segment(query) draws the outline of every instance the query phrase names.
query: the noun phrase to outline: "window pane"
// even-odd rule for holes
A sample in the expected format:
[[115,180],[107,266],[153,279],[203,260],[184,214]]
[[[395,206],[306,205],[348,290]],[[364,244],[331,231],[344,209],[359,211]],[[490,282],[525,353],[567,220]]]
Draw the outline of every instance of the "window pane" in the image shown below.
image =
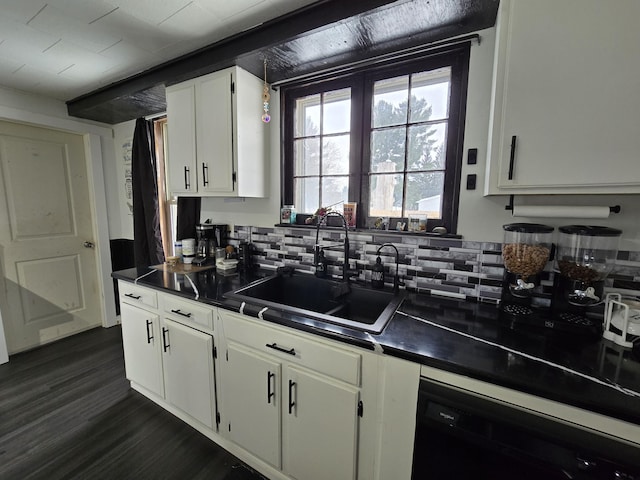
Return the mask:
[[402,216],[402,211],[401,207],[403,186],[402,175],[398,174],[384,174],[382,175],[372,175],[370,178],[370,195],[369,216],[378,217],[382,217],[386,216],[397,217]]
[[378,127],[392,125],[407,124],[408,98],[408,76],[403,76],[374,82],[372,121],[372,127]]
[[446,119],[448,116],[450,85],[450,67],[424,72],[412,75],[411,105],[410,123],[431,120]]
[[371,172],[396,171],[400,171],[404,169],[406,132],[406,127],[398,127],[371,132]]
[[405,215],[421,213],[419,214],[426,214],[430,218],[435,218],[440,219],[442,216],[442,197],[444,181],[444,172],[433,172],[431,173],[407,174],[407,190],[405,208]]
[[446,123],[441,124],[413,126],[409,128],[408,166],[408,170],[433,170],[445,168],[446,150]]
[[294,140],[294,176],[319,175],[319,162],[320,154],[319,147],[320,143],[318,138],[312,138],[308,139]]
[[349,174],[349,159],[350,137],[349,135],[339,135],[341,136],[324,137],[322,157],[323,157],[322,168],[322,175],[333,174]]
[[294,179],[294,189],[295,193],[294,204],[298,212],[305,213],[313,213],[318,209],[320,204],[319,199],[319,177],[312,177],[310,178],[298,178]]
[[295,129],[294,136],[297,137],[320,135],[320,95],[318,94],[297,99],[294,109]]
[[322,177],[322,206],[326,207],[340,202],[344,202],[348,201],[348,176],[342,176],[338,177]]
[[323,134],[341,133],[350,131],[351,108],[351,103],[350,88],[325,93],[324,100]]

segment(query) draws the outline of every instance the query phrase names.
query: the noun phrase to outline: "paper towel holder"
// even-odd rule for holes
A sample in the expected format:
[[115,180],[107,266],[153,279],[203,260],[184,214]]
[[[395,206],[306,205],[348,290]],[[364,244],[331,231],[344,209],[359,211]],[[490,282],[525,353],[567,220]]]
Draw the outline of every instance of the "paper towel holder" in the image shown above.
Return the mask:
[[[513,211],[514,205],[514,196],[512,193],[509,197],[509,203],[505,206],[505,210],[509,211]],[[621,207],[620,205],[617,205],[613,206],[608,206],[610,213],[616,213],[616,214],[621,212]]]

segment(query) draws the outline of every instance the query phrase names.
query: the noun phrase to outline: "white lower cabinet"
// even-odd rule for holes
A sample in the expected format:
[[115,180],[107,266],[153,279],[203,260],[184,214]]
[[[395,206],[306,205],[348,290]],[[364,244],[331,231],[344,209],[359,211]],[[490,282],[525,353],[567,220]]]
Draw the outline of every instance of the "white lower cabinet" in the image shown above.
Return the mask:
[[213,351],[213,339],[211,335],[196,330],[166,318],[162,322],[163,349],[162,358],[164,372],[165,398],[170,404],[178,408],[211,429],[215,429],[215,401]]
[[250,349],[234,343],[229,343],[223,361],[224,377],[221,397],[224,405],[224,422],[222,428],[227,430],[230,439],[266,462],[279,469],[281,468],[281,456],[280,449],[282,400],[281,391],[281,363],[276,359],[267,358]]
[[[265,327],[230,312],[221,312],[227,347],[221,362],[222,380],[221,430],[233,441],[264,461],[281,470],[289,477],[300,480],[357,479],[361,358],[359,354],[324,344],[319,341]],[[328,372],[334,372],[339,378],[331,377]]]
[[284,380],[287,390],[284,407],[283,424],[283,471],[297,480],[356,479],[358,427],[358,409],[359,393],[358,389],[335,381],[300,367],[288,366]]
[[[198,330],[173,319],[169,318],[167,314],[161,314],[162,308],[158,310],[148,306],[141,308],[140,299],[121,295],[121,318],[126,375],[132,383],[157,396],[209,429],[216,430],[214,355],[214,344],[212,335]],[[191,313],[184,309],[180,311],[186,315]],[[189,302],[183,302],[182,306],[189,307]],[[143,292],[136,292],[136,296],[144,298],[139,294]],[[160,305],[164,298],[160,295]],[[193,307],[203,309],[196,305]]]
[[160,318],[158,314],[146,310],[126,303],[121,303],[121,320],[125,363],[127,379],[138,384],[157,395],[164,396],[164,382],[162,368]]

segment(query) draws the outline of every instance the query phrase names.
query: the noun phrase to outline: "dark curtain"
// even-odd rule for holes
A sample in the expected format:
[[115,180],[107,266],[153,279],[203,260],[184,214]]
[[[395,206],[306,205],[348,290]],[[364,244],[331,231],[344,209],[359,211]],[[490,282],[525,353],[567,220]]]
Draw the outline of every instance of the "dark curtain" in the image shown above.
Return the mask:
[[200,223],[201,199],[198,197],[178,197],[177,205],[176,234],[176,239],[181,240],[187,238],[196,238],[196,224]]
[[134,229],[134,254],[136,267],[144,267],[164,263],[164,257],[159,219],[158,202],[158,194],[155,151],[154,147],[153,122],[140,118],[136,122],[132,147],[132,178]]

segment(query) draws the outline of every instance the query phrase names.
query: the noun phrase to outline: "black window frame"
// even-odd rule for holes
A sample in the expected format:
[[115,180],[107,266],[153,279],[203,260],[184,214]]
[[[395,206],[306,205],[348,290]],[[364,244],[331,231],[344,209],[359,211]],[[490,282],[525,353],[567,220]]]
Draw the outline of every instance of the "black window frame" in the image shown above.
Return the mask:
[[[281,200],[283,205],[293,204],[294,194],[294,119],[295,99],[347,87],[351,87],[351,142],[349,164],[349,200],[358,202],[357,228],[367,228],[374,220],[367,216],[370,197],[369,191],[371,104],[374,82],[382,79],[445,67],[451,67],[451,92],[449,110],[445,175],[443,191],[442,219],[427,219],[427,231],[440,226],[445,227],[449,233],[456,234],[461,179],[470,51],[471,41],[458,44],[424,53],[356,69],[329,78],[325,75],[309,79],[302,83],[283,85],[281,91],[281,138],[282,142],[281,167]],[[298,212],[311,214],[315,212]],[[392,225],[397,218],[391,220]]]

